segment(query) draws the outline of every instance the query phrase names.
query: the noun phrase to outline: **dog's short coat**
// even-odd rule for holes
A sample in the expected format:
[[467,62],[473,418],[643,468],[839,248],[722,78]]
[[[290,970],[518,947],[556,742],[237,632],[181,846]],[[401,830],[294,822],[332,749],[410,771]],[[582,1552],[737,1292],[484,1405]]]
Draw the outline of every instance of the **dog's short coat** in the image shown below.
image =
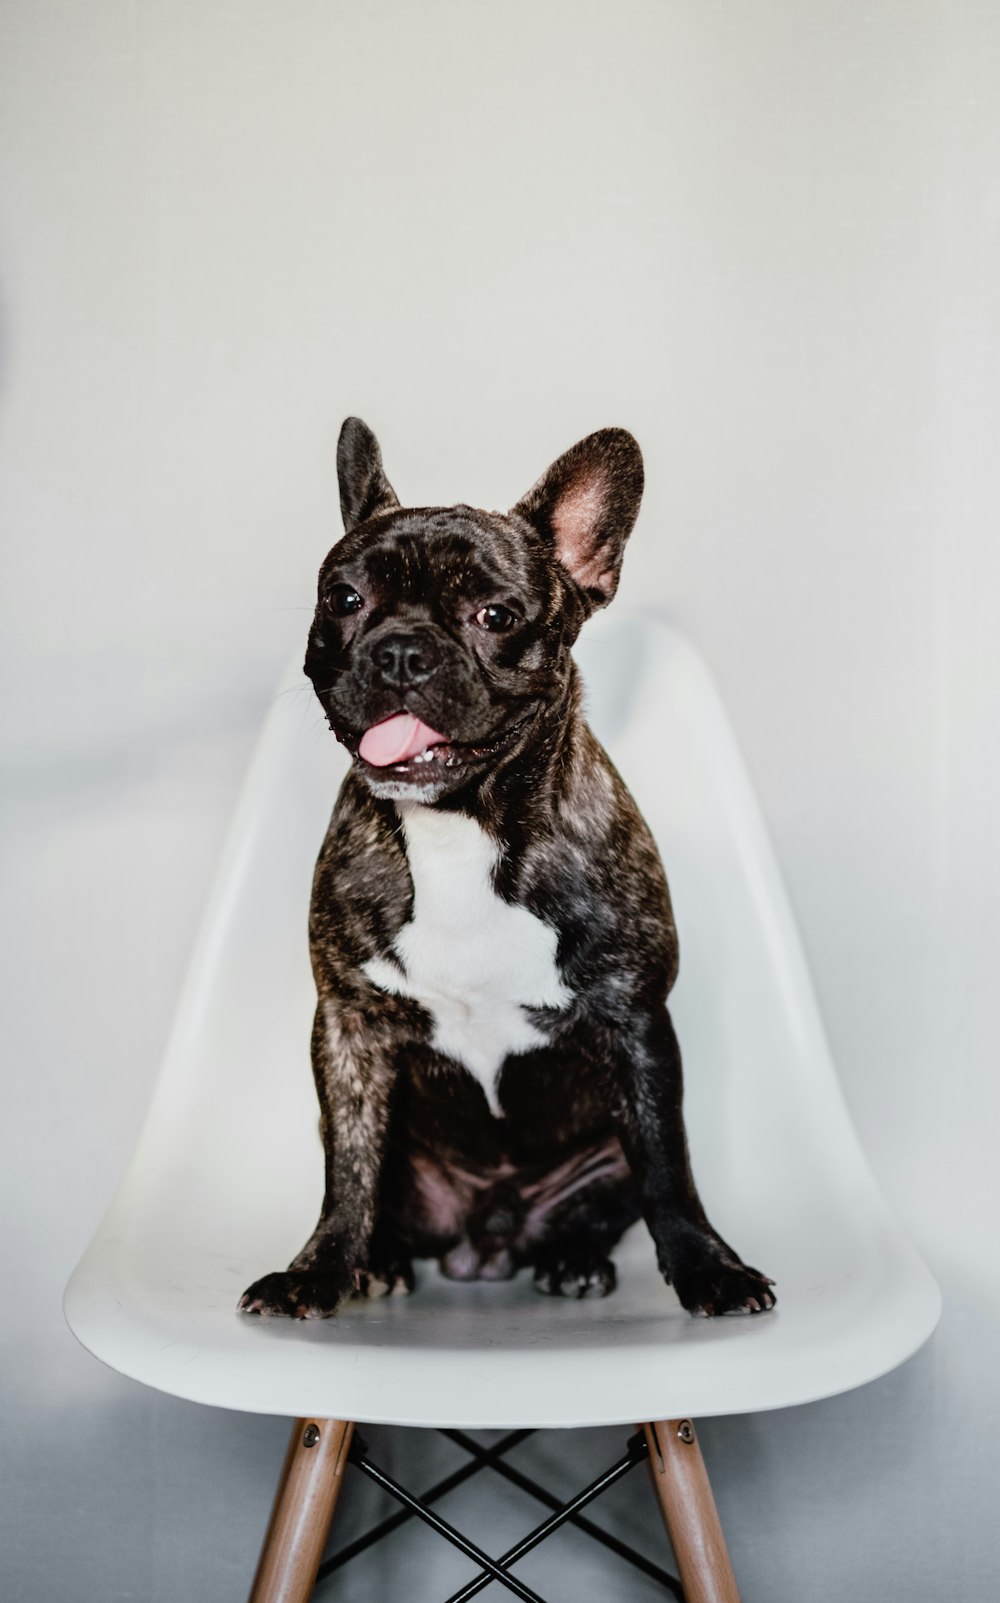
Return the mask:
[[318,1227],[288,1269],[255,1281],[240,1301],[246,1313],[331,1316],[350,1294],[413,1288],[413,1259],[434,1258],[452,1279],[502,1279],[530,1264],[539,1290],[577,1295],[614,1289],[611,1250],[629,1224],[646,1219],[662,1273],[692,1313],[764,1312],[775,1304],[770,1280],[742,1262],[709,1225],[691,1175],[681,1109],[681,1061],[665,1000],[677,973],[677,943],[666,882],[655,846],[629,792],[584,720],[571,646],[588,615],[612,599],[644,484],[640,449],[627,431],[607,428],[579,442],[505,515],[466,507],[402,509],[384,473],[376,437],[358,418],[341,430],[338,466],[345,535],[324,560],[305,667],[333,731],[353,755],[316,868],[309,932],[318,1000],[311,1046],[326,1157],[326,1190]]

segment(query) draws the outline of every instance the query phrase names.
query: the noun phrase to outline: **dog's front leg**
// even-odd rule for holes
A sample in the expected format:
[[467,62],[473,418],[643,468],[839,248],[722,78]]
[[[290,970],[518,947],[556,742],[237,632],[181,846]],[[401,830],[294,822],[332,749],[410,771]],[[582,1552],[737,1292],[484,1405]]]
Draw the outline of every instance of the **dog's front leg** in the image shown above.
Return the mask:
[[769,1278],[744,1263],[711,1226],[698,1195],[690,1165],[682,1112],[682,1071],[680,1049],[666,1008],[651,1017],[637,1019],[617,1060],[620,1079],[617,1119],[623,1149],[639,1188],[642,1212],[654,1241],[659,1268],[689,1312],[705,1315],[764,1312],[777,1301]]
[[391,1053],[357,1010],[328,998],[317,1007],[312,1038],[313,1067],[321,1109],[321,1125],[326,1161],[325,1195],[319,1221],[309,1240],[285,1270],[269,1274],[249,1286],[238,1305],[246,1313],[307,1318],[332,1316],[358,1285],[358,1271],[367,1267],[367,1254],[378,1211],[380,1181],[396,1070]]

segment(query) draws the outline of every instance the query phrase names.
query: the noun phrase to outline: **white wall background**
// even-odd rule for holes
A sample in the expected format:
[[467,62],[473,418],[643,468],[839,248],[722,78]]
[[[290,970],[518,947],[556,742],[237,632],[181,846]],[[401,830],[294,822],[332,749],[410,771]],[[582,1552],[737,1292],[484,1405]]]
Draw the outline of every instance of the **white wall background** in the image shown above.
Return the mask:
[[[510,504],[557,451],[597,425],[626,423],[645,447],[649,486],[624,591],[660,602],[699,643],[723,689],[789,881],[847,1095],[880,1181],[945,1290],[945,1318],[931,1347],[883,1382],[812,1408],[705,1424],[702,1435],[747,1603],[997,1595],[998,1083],[997,907],[1000,332],[1000,13],[990,0],[731,0],[301,0],[293,7],[259,0],[5,0],[0,7],[0,219],[4,836],[3,1313],[5,1400],[0,1466],[0,1580],[10,1603],[244,1595],[286,1436],[284,1422],[217,1413],[156,1396],[98,1368],[61,1326],[60,1289],[113,1191],[145,1107],[206,887],[259,719],[287,650],[305,631],[316,565],[337,531],[332,442],[348,410],[373,423],[403,499]],[[413,1566],[441,1593],[457,1582],[449,1560],[405,1538],[332,1596],[416,1595]],[[578,1599],[655,1596],[568,1537],[550,1589]],[[520,1498],[467,1497],[487,1546],[527,1523]],[[617,1527],[661,1546],[651,1509],[635,1493],[615,1505]],[[385,1452],[432,1480],[428,1439],[406,1436]],[[549,1438],[532,1451],[572,1484],[564,1443]],[[585,1439],[594,1466],[610,1457],[608,1432]]]

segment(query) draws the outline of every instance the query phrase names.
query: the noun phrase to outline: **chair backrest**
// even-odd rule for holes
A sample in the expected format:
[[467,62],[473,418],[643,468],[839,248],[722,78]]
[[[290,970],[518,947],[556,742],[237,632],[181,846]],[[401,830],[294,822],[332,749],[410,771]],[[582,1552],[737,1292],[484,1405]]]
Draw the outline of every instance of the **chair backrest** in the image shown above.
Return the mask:
[[[670,1003],[685,1060],[687,1120],[695,1175],[713,1223],[744,1257],[778,1277],[779,1312],[765,1321],[665,1321],[665,1289],[655,1273],[648,1236],[632,1244],[641,1272],[618,1292],[608,1313],[589,1303],[560,1314],[548,1336],[518,1289],[449,1287],[433,1280],[399,1313],[333,1321],[322,1336],[238,1319],[233,1311],[243,1284],[292,1257],[313,1228],[321,1198],[323,1164],[308,1049],[314,998],[305,931],[313,865],[346,763],[298,669],[290,672],[268,716],[199,939],[155,1098],[121,1192],[68,1289],[67,1314],[81,1341],[117,1368],[187,1397],[276,1412],[345,1408],[326,1359],[331,1341],[370,1375],[370,1342],[411,1354],[394,1375],[358,1392],[346,1417],[441,1423],[582,1422],[778,1406],[858,1385],[907,1357],[934,1326],[940,1304],[932,1280],[885,1212],[845,1109],[787,901],[751,790],[717,695],[697,654],[676,632],[655,619],[614,609],[587,626],[578,649],[592,721],[630,785],[661,846],[672,890],[681,943],[681,975]],[[506,1346],[536,1349],[545,1340],[577,1352],[584,1369],[561,1363],[543,1384],[544,1413],[531,1413],[489,1379]],[[417,1349],[452,1400],[457,1382],[444,1350],[461,1342],[480,1354],[462,1375],[465,1401],[421,1412],[413,1387]],[[601,1342],[632,1342],[636,1366],[599,1400],[586,1373],[586,1356]],[[684,1345],[676,1398],[648,1408],[647,1386],[664,1378],[663,1355]],[[190,1337],[199,1366],[183,1370],[162,1354]],[[322,1395],[302,1402],[308,1374]],[[719,1342],[726,1342],[727,1365],[712,1359]]]

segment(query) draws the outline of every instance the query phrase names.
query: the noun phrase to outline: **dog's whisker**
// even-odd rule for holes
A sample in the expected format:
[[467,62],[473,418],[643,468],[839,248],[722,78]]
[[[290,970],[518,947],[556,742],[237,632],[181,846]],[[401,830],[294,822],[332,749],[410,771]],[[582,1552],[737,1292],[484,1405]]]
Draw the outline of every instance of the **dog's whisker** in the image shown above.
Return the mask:
[[281,700],[290,696],[299,696],[310,692],[312,687],[307,684],[285,687],[282,691],[276,692],[272,699],[272,703],[276,703]]

